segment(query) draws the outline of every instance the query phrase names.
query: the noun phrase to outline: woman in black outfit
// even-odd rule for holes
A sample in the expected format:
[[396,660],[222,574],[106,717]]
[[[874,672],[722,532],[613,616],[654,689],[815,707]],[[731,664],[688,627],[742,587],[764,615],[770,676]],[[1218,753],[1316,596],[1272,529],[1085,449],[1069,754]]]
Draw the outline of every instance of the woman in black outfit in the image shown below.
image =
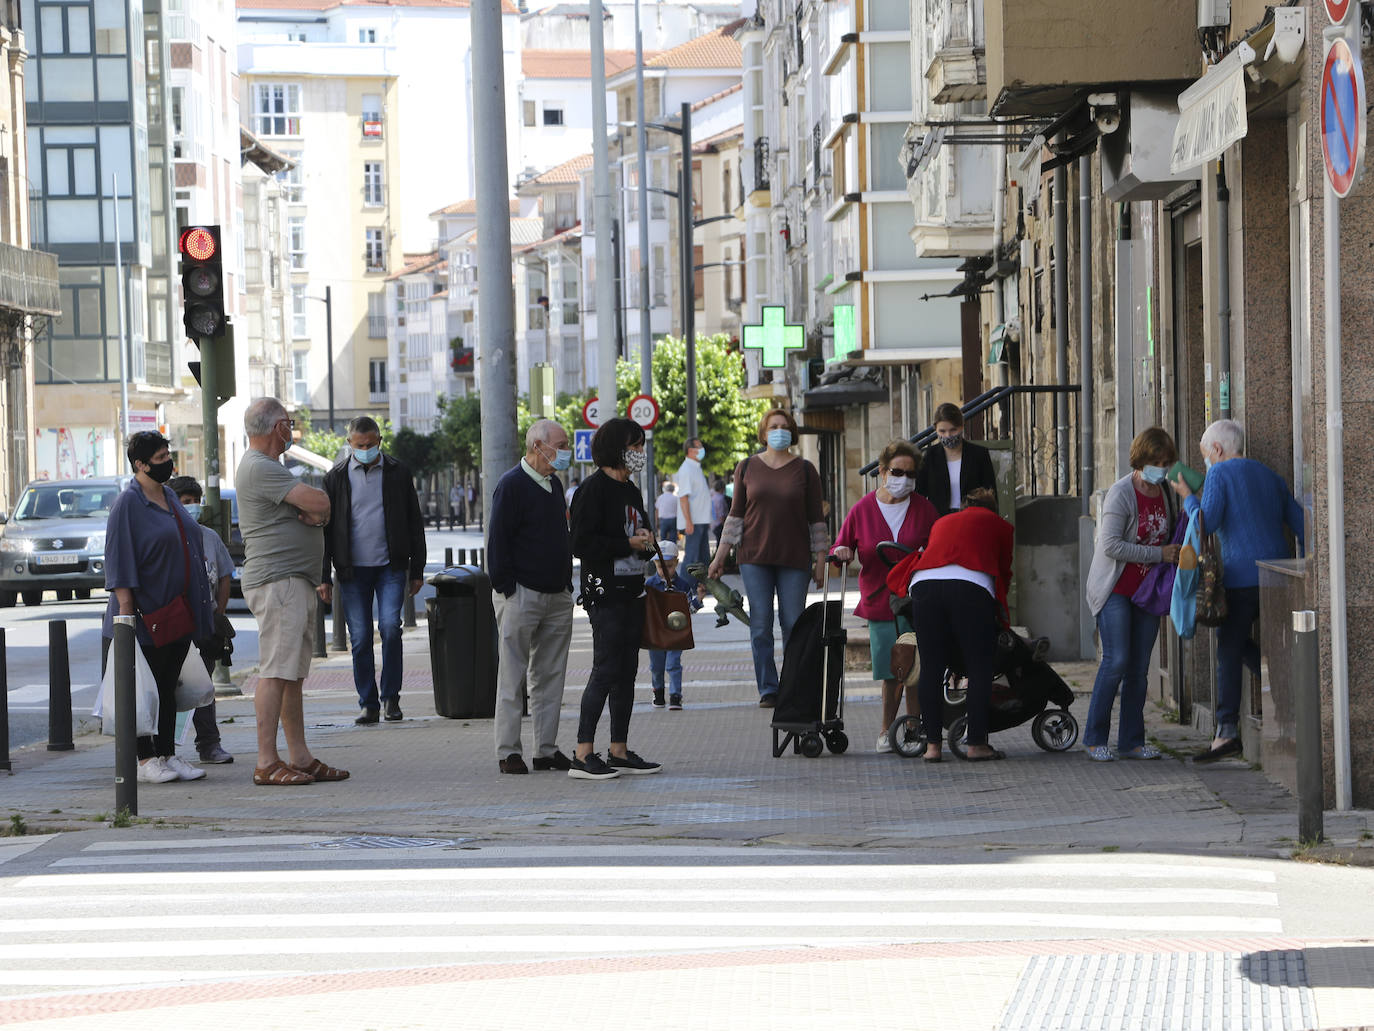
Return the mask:
[[964,440],[964,419],[958,405],[946,402],[937,407],[934,418],[936,441],[926,449],[916,477],[916,492],[929,500],[941,517],[964,507],[964,499],[976,489],[983,488],[996,492],[996,477],[990,453],[985,447]]
[[[581,603],[586,607],[593,632],[593,667],[582,696],[576,753],[568,776],[576,779],[605,780],[625,774],[659,773],[662,765],[647,761],[626,748],[644,618],[644,563],[652,550],[653,532],[639,491],[631,479],[644,468],[644,430],[628,418],[612,418],[602,425],[592,439],[592,458],[598,469],[585,479],[573,499],[571,509],[571,538],[573,554],[581,559]],[[610,711],[610,742],[605,762],[593,749],[596,729],[608,700]]]

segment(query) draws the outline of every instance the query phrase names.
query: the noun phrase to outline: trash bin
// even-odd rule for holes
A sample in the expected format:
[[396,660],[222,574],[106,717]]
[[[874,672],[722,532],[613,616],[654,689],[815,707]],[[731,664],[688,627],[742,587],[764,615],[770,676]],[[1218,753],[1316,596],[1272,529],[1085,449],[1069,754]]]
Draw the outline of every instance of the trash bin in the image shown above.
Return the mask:
[[451,566],[429,578],[437,595],[426,601],[436,713],[445,718],[490,718],[494,716],[497,685],[497,630],[489,577],[478,567],[471,565]]

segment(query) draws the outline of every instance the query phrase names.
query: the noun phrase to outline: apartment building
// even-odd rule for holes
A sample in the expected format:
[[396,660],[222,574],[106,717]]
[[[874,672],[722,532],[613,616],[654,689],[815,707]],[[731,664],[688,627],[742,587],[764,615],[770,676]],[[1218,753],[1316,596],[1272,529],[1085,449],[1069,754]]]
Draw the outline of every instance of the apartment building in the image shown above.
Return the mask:
[[236,345],[248,367],[248,379],[239,381],[239,396],[250,399],[270,395],[291,402],[291,328],[288,324],[289,278],[288,202],[294,187],[286,180],[293,162],[263,144],[244,127],[239,133],[244,160],[242,174],[245,262],[244,319],[236,334]]

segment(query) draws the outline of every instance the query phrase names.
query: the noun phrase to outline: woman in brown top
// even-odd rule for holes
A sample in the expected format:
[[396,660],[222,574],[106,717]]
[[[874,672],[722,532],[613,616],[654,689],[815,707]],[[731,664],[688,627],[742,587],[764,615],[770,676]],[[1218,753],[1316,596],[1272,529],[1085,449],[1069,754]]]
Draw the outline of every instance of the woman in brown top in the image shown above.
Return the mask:
[[805,607],[809,579],[821,586],[829,540],[824,521],[820,477],[813,464],[788,451],[797,440],[797,425],[787,411],[773,408],[761,421],[758,434],[766,449],[741,463],[736,470],[732,503],[709,574],[716,579],[722,574],[730,547],[735,547],[748,601],[752,650],[760,707],[774,708],[779,684],[774,649],[773,626],[775,593],[785,649],[794,625]]

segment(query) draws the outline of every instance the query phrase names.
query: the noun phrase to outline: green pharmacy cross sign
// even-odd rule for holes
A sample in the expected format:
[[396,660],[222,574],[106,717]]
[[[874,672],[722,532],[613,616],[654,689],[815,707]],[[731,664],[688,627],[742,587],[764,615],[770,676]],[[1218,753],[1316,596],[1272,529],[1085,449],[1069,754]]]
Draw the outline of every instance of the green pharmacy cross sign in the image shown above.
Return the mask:
[[805,348],[805,331],[802,325],[785,324],[783,306],[765,306],[762,310],[762,324],[744,326],[742,346],[761,350],[761,362],[764,367],[776,368],[784,366],[786,350]]

